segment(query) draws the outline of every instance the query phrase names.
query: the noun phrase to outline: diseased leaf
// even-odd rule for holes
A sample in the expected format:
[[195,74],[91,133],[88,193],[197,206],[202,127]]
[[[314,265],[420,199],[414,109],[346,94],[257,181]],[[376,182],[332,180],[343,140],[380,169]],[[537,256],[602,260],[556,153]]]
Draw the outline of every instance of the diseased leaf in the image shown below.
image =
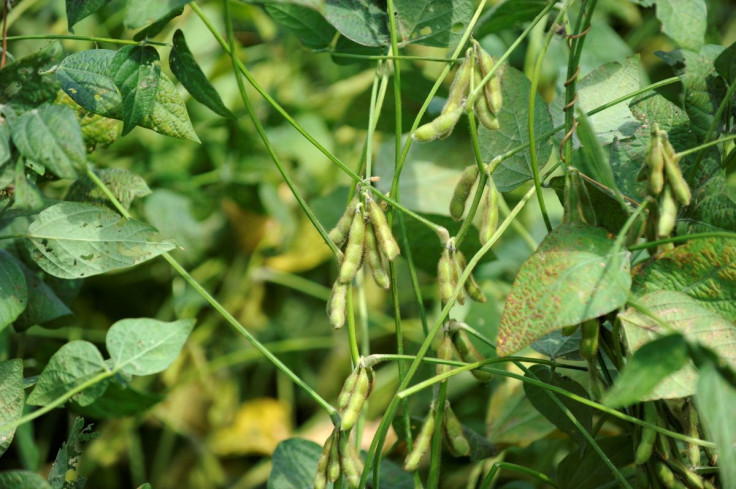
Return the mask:
[[285,26],[292,31],[304,46],[313,49],[320,49],[328,47],[331,43],[334,37],[336,30],[320,13],[310,8],[304,7],[297,5],[285,3],[270,3],[266,5],[266,10],[275,21]]
[[[647,294],[638,299],[639,303],[668,324],[677,332],[682,334],[689,342],[698,342],[714,350],[727,362],[732,366],[736,366],[736,327],[722,316],[702,306],[698,301],[683,293],[661,290]],[[624,327],[629,349],[634,353],[645,344],[662,335],[672,333],[667,329],[663,329],[658,322],[632,307],[618,316]],[[643,400],[669,399],[688,396],[694,394],[697,374],[693,366],[686,366],[657,385]]]
[[662,22],[663,31],[681,47],[696,52],[700,51],[703,45],[707,24],[707,9],[705,0],[657,0],[656,13],[657,18]]
[[22,470],[16,470],[12,471],[0,472],[0,487],[7,489],[55,489],[41,476],[34,472]]
[[117,322],[111,327],[106,336],[106,345],[115,369],[130,375],[148,375],[160,372],[166,369],[178,355],[194,325],[195,320],[180,320],[172,322],[164,322],[146,318],[124,319]]
[[444,47],[456,44],[466,29],[473,12],[473,0],[395,0],[394,5],[396,15],[398,34],[403,44],[414,43],[435,46]]
[[715,442],[719,456],[718,468],[723,489],[736,489],[736,419],[734,415],[734,406],[736,406],[736,389],[721,377],[714,366],[709,365],[700,370],[695,400],[700,419],[710,440]]
[[52,42],[39,51],[8,64],[0,70],[0,104],[8,104],[15,110],[20,112],[29,110],[54,99],[59,88],[59,84],[55,77],[46,74],[51,68],[61,60],[64,50],[59,42]]
[[71,202],[62,202],[46,209],[39,214],[29,227],[26,246],[32,257],[45,272],[60,278],[79,278],[102,273],[111,270],[132,266],[155,257],[174,248],[174,243],[161,239],[155,229],[148,225],[134,220],[127,220],[115,212],[90,204]]
[[208,107],[214,112],[223,117],[234,119],[235,117],[224,104],[219,95],[200,68],[188,47],[183,34],[181,30],[177,30],[174,34],[173,39],[173,47],[170,53],[169,64],[171,71],[193,97],[198,101]]
[[734,42],[719,55],[714,62],[714,66],[717,72],[730,84],[736,81],[736,42]]
[[11,131],[13,142],[23,156],[42,164],[58,177],[74,179],[86,169],[86,150],[78,120],[73,110],[68,107],[48,104],[44,104],[38,108],[28,111],[13,121]]
[[[27,400],[27,404],[42,406],[48,404],[73,389],[81,385],[107,370],[103,357],[95,345],[89,342],[77,340],[69,342],[60,348],[51,358],[39,377],[36,385]],[[72,398],[81,405],[88,405],[103,393],[108,383],[103,381],[89,387]]]
[[[84,419],[77,417],[74,421],[66,441],[62,443],[61,447],[58,451],[56,457],[49,473],[48,480],[55,489],[84,489],[86,482],[86,478],[78,474],[80,456],[82,455],[82,443],[97,438],[100,433],[92,432],[92,425],[84,426]],[[67,474],[71,471],[76,473],[73,481],[68,481]]]
[[72,26],[84,18],[92,14],[110,2],[110,0],[66,0],[66,10],[68,21],[68,28],[70,32],[74,32]]
[[[501,128],[493,131],[481,126],[479,130],[479,141],[484,163],[488,162],[498,155],[528,142],[528,119],[529,107],[528,100],[531,84],[524,74],[507,64],[502,69],[502,84],[503,104],[497,116]],[[527,148],[504,160],[492,175],[497,188],[502,192],[507,192],[532,179],[530,152]],[[534,111],[535,134],[538,136],[550,131],[553,127],[549,110],[541,97],[536,97]],[[537,137],[536,142],[537,158],[540,165],[546,162],[552,150],[551,140]]]
[[112,143],[118,138],[122,124],[119,120],[108,118],[91,112],[79,105],[62,90],[60,89],[57,94],[57,98],[54,103],[67,106],[74,110],[79,120],[83,139],[88,153],[93,151],[98,146],[106,146]]
[[[13,359],[0,362],[0,426],[14,421],[21,417],[23,413],[24,402],[23,375],[23,364],[21,359]],[[6,451],[13,439],[15,429],[0,432],[0,456]]]
[[134,29],[150,24],[167,15],[173,10],[177,9],[187,4],[190,0],[160,0],[156,1],[144,0],[127,0],[127,4],[124,22],[125,26],[129,28]]
[[140,124],[152,111],[158,87],[160,76],[159,56],[157,50],[152,46],[143,46],[134,45],[123,47],[117,51],[111,62],[111,70],[113,74],[113,81],[120,91],[122,98],[122,104],[123,136],[131,131],[135,125]]
[[[123,168],[104,168],[94,171],[100,179],[122,205],[125,209],[129,209],[130,205],[135,198],[140,198],[151,194],[151,190],[143,178]],[[108,206],[112,206],[108,197],[94,183],[86,174],[81,178],[72,183],[67,192],[65,200]]]
[[16,258],[0,248],[0,332],[15,320],[25,309],[28,303],[28,293],[26,281],[20,264]]
[[[75,102],[91,112],[113,119],[123,120],[123,99],[114,82],[114,73],[112,69],[112,61],[117,51],[97,49],[71,54],[59,64],[56,73],[63,89]],[[151,112],[143,118],[139,125],[163,134],[199,142],[193,129],[184,105],[174,85],[165,74],[161,73],[154,103]]]
[[603,315],[623,305],[627,299],[631,281],[629,274],[629,253],[624,251],[614,252],[614,240],[608,237],[604,230],[573,223],[561,225],[548,235],[537,250],[520,269],[506,303],[499,328],[497,351],[500,356],[509,355],[529,345],[550,332]]
[[634,353],[613,385],[606,393],[603,400],[604,404],[614,408],[623,407],[644,400],[661,381],[673,374],[689,363],[688,346],[681,335],[667,335],[645,344]]

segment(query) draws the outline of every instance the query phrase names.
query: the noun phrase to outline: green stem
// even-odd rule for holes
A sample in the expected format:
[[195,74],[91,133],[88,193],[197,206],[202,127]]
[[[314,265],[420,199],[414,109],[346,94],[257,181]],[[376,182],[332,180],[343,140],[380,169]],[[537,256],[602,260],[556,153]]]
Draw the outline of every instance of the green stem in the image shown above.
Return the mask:
[[357,366],[360,356],[355,325],[353,302],[352,284],[348,284],[348,288],[346,304],[346,313],[347,325],[348,339],[353,367]]
[[[736,133],[716,140],[710,141],[677,153],[677,156],[681,157],[681,158],[702,150],[708,147],[712,146],[735,139],[736,139]],[[691,168],[697,168],[699,162],[698,162]],[[689,175],[689,180],[692,180],[692,175]],[[736,83],[733,84],[736,86]]]
[[431,446],[429,472],[427,482],[427,489],[437,489],[439,484],[443,434],[443,419],[447,397],[448,381],[439,384],[439,388],[436,396],[433,402],[435,406],[435,423]]
[[338,57],[358,59],[369,61],[394,60],[423,61],[451,63],[457,62],[457,59],[440,57],[419,56],[403,55],[365,55],[349,53],[343,53],[335,51],[331,49],[321,49],[311,51],[314,53],[320,54],[321,53],[328,53],[333,56]]
[[519,465],[507,462],[495,462],[484,479],[480,489],[491,489],[493,480],[501,468],[503,469],[509,470],[530,476],[550,485],[555,488],[560,488],[555,481],[544,474],[538,471]]
[[629,246],[628,249],[632,251],[651,248],[659,246],[663,244],[687,241],[694,239],[704,239],[716,237],[717,238],[736,239],[736,233],[724,231],[716,231],[712,232],[706,232],[680,236],[671,237],[658,240],[641,243]]
[[146,40],[144,41],[139,41],[89,36],[83,36],[70,34],[66,35],[59,35],[48,34],[44,35],[26,35],[8,36],[7,41],[40,40],[67,40],[88,41],[102,43],[108,43],[122,45],[151,45],[167,47],[172,47],[171,43]]

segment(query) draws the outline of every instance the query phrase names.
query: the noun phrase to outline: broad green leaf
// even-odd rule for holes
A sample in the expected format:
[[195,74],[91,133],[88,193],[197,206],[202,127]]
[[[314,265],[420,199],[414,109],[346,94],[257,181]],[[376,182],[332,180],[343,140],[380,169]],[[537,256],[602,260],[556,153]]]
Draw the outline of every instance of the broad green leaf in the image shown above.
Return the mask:
[[17,259],[5,251],[0,248],[0,332],[15,320],[25,309],[28,303],[28,293],[26,281],[20,264]]
[[181,15],[184,10],[184,6],[171,11],[167,14],[134,35],[133,38],[136,41],[140,41],[154,37],[166,28],[171,20]]
[[395,0],[394,5],[396,15],[398,34],[403,44],[414,43],[435,46],[444,47],[456,44],[466,29],[473,12],[473,0]]
[[387,46],[389,39],[387,25],[387,16],[385,11],[378,6],[376,2],[369,0],[329,0],[326,5],[326,19],[331,24],[342,34],[349,39],[359,44],[367,46]]
[[78,120],[73,110],[68,107],[57,105],[45,104],[22,115],[13,121],[11,129],[12,139],[18,150],[23,156],[42,164],[58,177],[74,179],[86,169],[86,150]]
[[[30,175],[26,175],[26,167],[35,170],[31,164],[29,164],[30,160],[24,160],[20,158],[15,161],[15,172],[14,179],[15,187],[13,209],[20,211],[39,211],[46,207],[46,202],[44,197],[39,188],[35,185],[34,180]],[[46,168],[41,167],[42,171]]]
[[[614,480],[614,476],[608,468],[604,466],[600,456],[593,448],[588,448],[583,452],[579,450],[573,450],[558,464],[557,473],[559,486],[568,489],[596,489]],[[622,468],[632,464],[634,460],[633,441],[629,435],[615,436],[597,439],[596,441],[607,458],[618,468]]]
[[561,226],[548,235],[537,250],[520,269],[506,303],[499,328],[497,349],[499,356],[509,355],[529,345],[550,332],[594,318],[612,311],[623,305],[628,297],[631,281],[629,274],[629,252],[614,250],[614,240],[608,237],[604,230],[573,223]]
[[185,40],[184,35],[181,30],[177,30],[174,34],[173,39],[173,47],[170,53],[169,64],[171,71],[193,97],[198,101],[208,107],[214,112],[223,117],[234,119],[235,117],[223,103],[219,95],[200,68],[188,47]]
[[683,245],[659,254],[634,269],[633,276],[632,292],[640,296],[659,290],[666,290],[684,293],[696,300],[703,307],[721,315],[730,321],[736,322],[736,240],[721,238],[694,239]]
[[[51,358],[39,377],[36,385],[27,400],[27,404],[43,406],[57,399],[70,390],[81,385],[107,370],[102,355],[95,345],[86,341],[76,340],[63,345]],[[103,381],[91,386],[74,396],[73,400],[82,405],[88,405],[103,393],[107,384]]]
[[328,47],[331,43],[336,31],[334,27],[326,21],[324,17],[318,12],[310,8],[292,4],[282,3],[270,3],[266,5],[266,10],[275,21],[283,25],[293,32],[303,45],[312,49],[320,49]]
[[111,1],[109,0],[66,0],[66,10],[68,21],[68,28],[70,32],[73,32],[72,26],[84,18],[92,14]]
[[0,166],[10,160],[11,153],[10,150],[10,136],[11,138],[10,128],[8,122],[4,117],[0,117]]
[[[529,141],[528,132],[529,95],[531,84],[524,74],[507,64],[503,67],[502,82],[503,104],[497,116],[500,124],[500,129],[492,131],[480,126],[479,131],[479,141],[484,162],[490,162],[494,157]],[[494,182],[501,192],[507,192],[532,179],[531,163],[529,150],[525,149],[504,160],[493,175]],[[540,136],[552,129],[552,119],[544,101],[539,96],[535,98],[534,119],[535,135]],[[537,160],[541,166],[547,161],[552,150],[552,146],[549,140],[536,137]]]
[[[733,197],[733,193],[726,180],[725,171],[718,169],[716,174],[702,185],[695,188],[691,188],[693,196],[691,204],[681,212],[681,217],[686,225],[686,230],[681,230],[678,226],[678,234],[724,230],[729,231],[736,231],[736,202]],[[702,162],[702,166],[706,165],[708,161],[718,163],[717,153],[712,159],[706,156]],[[697,177],[692,180],[697,182]]]
[[579,353],[582,336],[581,328],[577,328],[574,333],[568,336],[564,336],[561,331],[554,331],[544,336],[530,345],[532,349],[544,355],[548,356],[552,359],[565,358],[563,359],[580,360],[581,358]]
[[170,241],[162,240],[155,229],[148,225],[134,220],[128,220],[113,211],[90,204],[70,202],[62,202],[46,209],[39,214],[29,227],[26,246],[34,260],[47,273],[60,278],[81,278],[135,265],[173,249],[175,245]]
[[312,489],[318,459],[321,452],[321,447],[313,442],[297,438],[293,438],[280,442],[273,454],[272,466],[267,485],[268,489]]
[[509,28],[513,28],[533,19],[549,4],[549,0],[506,0],[496,4],[489,12],[482,17],[478,29],[477,38]]
[[127,134],[136,125],[140,124],[152,111],[158,87],[160,76],[159,54],[153,46],[143,46],[133,45],[123,47],[117,51],[111,62],[111,69],[113,73],[113,81],[120,91],[122,98],[122,105],[123,135]]
[[[121,204],[128,210],[134,198],[140,198],[151,194],[151,190],[143,178],[123,168],[105,168],[94,171]],[[86,175],[72,183],[67,192],[64,200],[111,206],[110,201],[100,188]]]
[[[639,76],[640,64],[638,56],[632,56],[621,62],[616,61],[604,64],[581,79],[577,84],[577,92],[580,100],[576,106],[581,112],[586,113],[594,109],[640,88]],[[599,141],[603,145],[613,142],[615,138],[624,139],[632,136],[641,124],[634,116],[626,103],[620,103],[588,118]],[[555,122],[562,122],[564,115],[563,107],[564,103],[564,94],[557,97],[549,109],[560,119]]]
[[736,81],[736,42],[734,42],[719,55],[714,62],[714,66],[717,72],[730,84]]
[[[736,326],[717,313],[702,306],[700,302],[683,293],[661,290],[650,293],[639,298],[638,302],[691,342],[698,342],[712,349],[731,365],[736,367]],[[658,322],[632,307],[619,315],[625,330],[626,338],[630,351],[635,352],[644,345],[662,335],[672,333],[667,329],[663,329]],[[658,384],[643,400],[669,399],[688,396],[694,393],[697,374],[693,366],[687,366]]]
[[681,47],[696,52],[703,46],[707,23],[707,9],[705,0],[657,0],[656,13],[657,17],[662,23],[663,32],[671,38]]
[[15,471],[0,472],[0,487],[7,489],[54,489],[44,478],[37,473],[23,470],[13,470]]
[[[64,59],[58,66],[56,73],[63,89],[77,104],[94,113],[113,119],[123,120],[123,98],[115,85],[112,63],[117,51],[97,49],[72,54]],[[191,125],[185,106],[174,85],[165,74],[161,73],[153,106],[151,112],[138,124],[162,134],[194,141],[199,141]]]
[[86,406],[80,406],[75,403],[71,408],[74,412],[84,416],[99,419],[106,419],[137,415],[146,411],[163,400],[166,397],[162,394],[151,393],[137,390],[129,386],[122,386],[115,382],[111,382],[103,395],[96,399],[93,403]]
[[700,370],[695,397],[695,401],[701,421],[710,440],[716,443],[719,456],[718,464],[721,484],[722,489],[736,489],[736,417],[734,417],[734,406],[736,406],[736,389],[722,378],[714,366],[710,364]]
[[0,104],[9,104],[15,111],[26,111],[54,99],[59,88],[59,82],[53,77],[45,73],[59,62],[64,54],[64,50],[59,42],[52,42],[39,51],[8,64],[0,70]]
[[[22,416],[24,403],[23,372],[23,364],[21,359],[13,359],[0,362],[0,425],[11,423]],[[14,436],[15,429],[0,432],[0,457],[7,450]]]
[[[587,442],[584,436],[575,426],[565,412],[554,401],[551,396],[555,396],[578,421],[586,431],[591,432],[593,412],[592,408],[572,400],[566,397],[555,394],[535,385],[524,383],[524,390],[529,400],[536,409],[559,429],[568,435],[581,446],[585,446]],[[588,398],[587,392],[580,384],[569,378],[562,376],[545,366],[535,365],[529,368],[532,375],[528,374],[524,376],[531,378],[535,376],[544,383],[558,387],[582,397]]]
[[167,15],[173,10],[177,9],[187,4],[190,0],[160,0],[156,1],[144,0],[127,0],[127,4],[124,22],[125,26],[129,28],[134,29],[150,24]]
[[682,368],[689,363],[689,357],[687,345],[682,336],[674,334],[662,337],[645,344],[634,353],[617,379],[611,389],[606,392],[603,402],[613,408],[623,407],[644,400],[659,383]]
[[168,368],[178,355],[195,324],[195,320],[180,320],[172,322],[164,322],[146,318],[124,319],[117,322],[109,329],[106,338],[107,350],[113,361],[114,369],[130,375],[148,375],[160,372]]
[[22,331],[34,325],[41,325],[48,326],[48,323],[61,318],[72,316],[72,312],[51,287],[39,278],[40,273],[31,271],[27,266],[21,265],[28,291],[27,307],[19,316],[14,323],[13,326],[16,331]]
[[83,139],[88,153],[93,151],[98,146],[106,146],[112,143],[118,138],[122,124],[119,120],[104,117],[89,111],[79,105],[62,90],[60,89],[57,94],[57,98],[54,103],[67,106],[74,110],[79,120]]

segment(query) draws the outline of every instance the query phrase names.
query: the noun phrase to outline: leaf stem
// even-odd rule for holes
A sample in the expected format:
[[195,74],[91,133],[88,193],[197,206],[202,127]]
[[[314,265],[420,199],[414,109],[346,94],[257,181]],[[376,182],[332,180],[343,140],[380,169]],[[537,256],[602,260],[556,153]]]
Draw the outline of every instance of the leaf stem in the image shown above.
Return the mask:
[[139,41],[120,39],[89,36],[85,36],[70,34],[63,34],[59,35],[53,34],[46,34],[42,35],[24,35],[8,36],[7,41],[40,40],[65,40],[86,41],[102,43],[107,43],[121,45],[137,45],[141,46],[148,45],[167,47],[172,47],[171,43],[147,40]]

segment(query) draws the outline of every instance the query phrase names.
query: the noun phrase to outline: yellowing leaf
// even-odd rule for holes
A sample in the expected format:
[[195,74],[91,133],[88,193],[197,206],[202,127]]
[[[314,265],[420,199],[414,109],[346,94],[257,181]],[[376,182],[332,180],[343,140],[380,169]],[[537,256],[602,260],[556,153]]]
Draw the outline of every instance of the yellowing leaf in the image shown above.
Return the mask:
[[297,273],[312,269],[328,258],[331,254],[329,249],[316,229],[312,225],[305,217],[300,224],[299,229],[296,233],[297,238],[293,241],[292,246],[287,252],[270,258],[265,261],[266,266],[275,270],[292,273]]
[[223,427],[216,431],[211,440],[210,446],[213,452],[218,455],[237,455],[256,454],[271,455],[280,441],[288,438],[291,431],[290,414],[289,406],[284,402],[269,398],[261,398],[248,401],[242,404],[231,424]]

